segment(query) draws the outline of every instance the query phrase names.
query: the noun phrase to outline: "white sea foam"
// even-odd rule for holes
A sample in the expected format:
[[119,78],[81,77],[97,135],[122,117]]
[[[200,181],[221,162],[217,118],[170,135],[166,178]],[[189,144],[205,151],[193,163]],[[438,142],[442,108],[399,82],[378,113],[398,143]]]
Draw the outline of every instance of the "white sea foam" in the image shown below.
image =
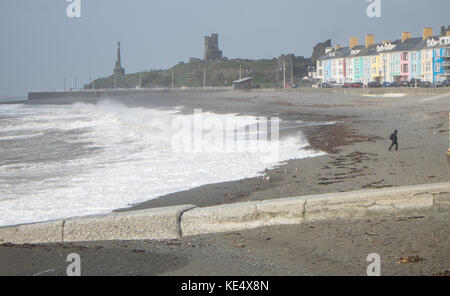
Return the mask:
[[[170,142],[174,134],[171,124],[175,116],[193,116],[178,114],[179,108],[171,110],[161,110],[138,107],[130,108],[117,103],[105,101],[95,104],[78,103],[73,105],[53,106],[36,106],[18,105],[0,106],[0,141],[6,139],[19,141],[37,141],[36,137],[58,132],[57,140],[66,145],[71,145],[67,156],[77,147],[83,147],[82,151],[72,157],[55,157],[62,152],[51,146],[47,147],[37,145],[29,154],[38,156],[31,161],[23,155],[15,155],[13,151],[0,150],[5,159],[0,159],[0,225],[8,225],[104,213],[161,196],[207,184],[237,180],[261,175],[264,169],[273,167],[284,161],[291,159],[317,156],[323,154],[304,149],[309,145],[302,134],[280,139],[278,161],[270,163],[262,162],[258,153],[244,152],[198,153],[174,153]],[[246,125],[255,124],[256,117],[244,116]],[[221,118],[238,115],[219,115],[211,113],[204,114]],[[49,150],[45,157],[41,159],[39,153],[42,149]],[[8,116],[8,120],[3,120],[1,116]]]

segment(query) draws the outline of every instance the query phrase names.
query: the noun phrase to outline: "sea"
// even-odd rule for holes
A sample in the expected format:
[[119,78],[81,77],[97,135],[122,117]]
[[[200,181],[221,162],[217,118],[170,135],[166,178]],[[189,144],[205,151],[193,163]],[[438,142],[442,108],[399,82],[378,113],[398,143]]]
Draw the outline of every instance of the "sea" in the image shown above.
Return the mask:
[[[278,159],[262,161],[259,153],[249,149],[216,152],[190,151],[182,153],[174,148],[174,136],[183,137],[183,131],[189,134],[190,130],[174,130],[174,118],[192,122],[194,116],[187,111],[185,106],[166,108],[127,106],[116,101],[80,102],[68,104],[28,104],[20,97],[16,97],[13,103],[0,103],[0,226],[12,225],[107,213],[172,193],[191,189],[203,185],[263,176],[265,169],[273,168],[288,160],[323,155],[321,151],[308,150],[309,143],[301,132],[287,137],[280,137],[278,144]],[[205,112],[203,114],[220,121],[238,117],[243,132],[259,121],[257,117]],[[281,122],[280,127],[306,124],[302,122]],[[235,141],[247,141],[246,146],[253,144],[248,138],[238,136]],[[1,101],[12,101],[9,97]]]

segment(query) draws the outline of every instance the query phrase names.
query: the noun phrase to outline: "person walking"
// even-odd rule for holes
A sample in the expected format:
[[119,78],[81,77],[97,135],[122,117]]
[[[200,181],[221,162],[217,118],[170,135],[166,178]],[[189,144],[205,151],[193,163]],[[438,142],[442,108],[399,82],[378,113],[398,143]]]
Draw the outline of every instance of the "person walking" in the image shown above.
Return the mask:
[[391,146],[389,147],[389,151],[391,151],[391,150],[395,145],[395,150],[398,151],[398,132],[396,129],[392,135],[391,133],[390,139],[392,142]]

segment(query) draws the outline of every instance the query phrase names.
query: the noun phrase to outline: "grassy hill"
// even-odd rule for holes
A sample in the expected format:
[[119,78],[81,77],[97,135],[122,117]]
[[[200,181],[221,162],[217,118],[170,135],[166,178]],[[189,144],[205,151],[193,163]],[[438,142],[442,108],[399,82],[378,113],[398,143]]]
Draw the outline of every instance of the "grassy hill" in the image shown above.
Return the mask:
[[[174,78],[174,87],[202,87],[203,83],[204,69],[206,69],[206,85],[219,87],[222,86],[232,86],[232,81],[239,79],[239,73],[242,68],[242,77],[254,77],[253,84],[262,88],[271,87],[281,87],[283,79],[282,62],[275,58],[270,60],[247,60],[241,59],[210,61],[192,60],[188,63],[182,62],[171,68],[166,70],[150,71],[139,73],[134,73],[116,77],[112,76],[95,80],[94,82],[85,86],[86,89],[97,88],[114,88],[116,83],[117,88],[134,88],[140,85],[140,76],[142,76],[142,87],[171,87],[172,83],[172,71]],[[311,64],[310,59],[305,59],[302,57],[295,57],[293,65],[294,82],[300,83],[302,78],[306,75],[308,66]],[[286,80],[290,83],[291,65],[289,62],[286,66]]]

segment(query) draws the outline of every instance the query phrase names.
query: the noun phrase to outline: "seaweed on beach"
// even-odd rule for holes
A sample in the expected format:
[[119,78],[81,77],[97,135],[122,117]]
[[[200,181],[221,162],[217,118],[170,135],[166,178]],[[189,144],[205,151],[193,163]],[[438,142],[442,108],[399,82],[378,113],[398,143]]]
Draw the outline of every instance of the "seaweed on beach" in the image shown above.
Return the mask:
[[402,257],[397,260],[397,263],[400,264],[411,264],[420,262],[424,261],[422,260],[424,259],[418,256],[409,256],[407,257]]

